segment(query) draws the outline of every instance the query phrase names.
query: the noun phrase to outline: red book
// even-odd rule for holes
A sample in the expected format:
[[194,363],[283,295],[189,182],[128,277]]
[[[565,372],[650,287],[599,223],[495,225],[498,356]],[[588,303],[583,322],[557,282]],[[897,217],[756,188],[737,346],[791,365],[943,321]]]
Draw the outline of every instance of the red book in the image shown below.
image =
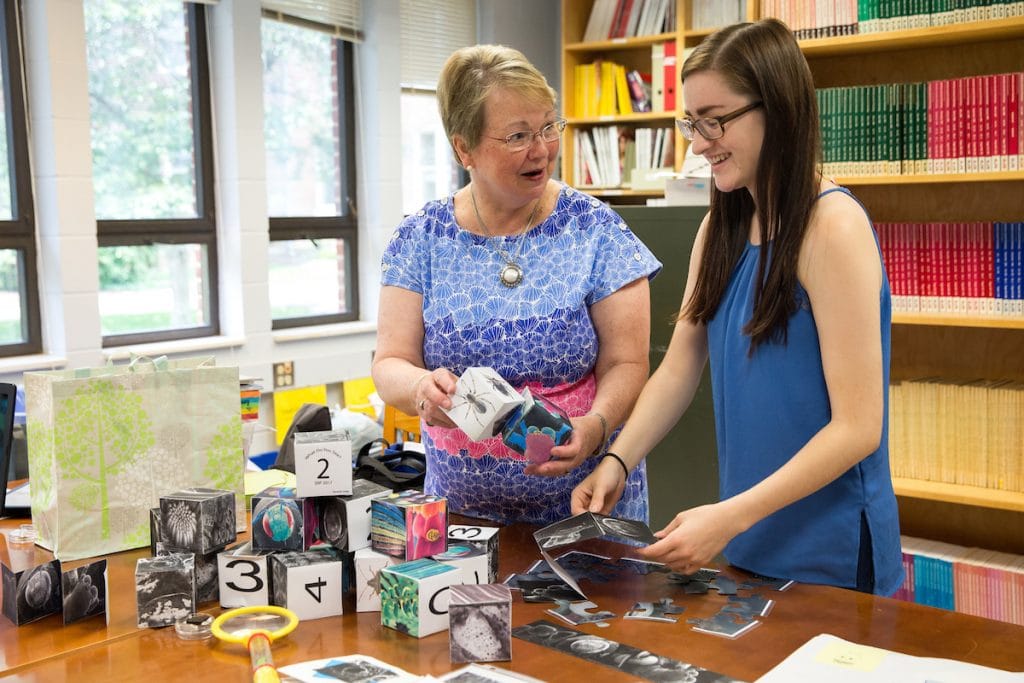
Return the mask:
[[669,41],[664,44],[664,111],[669,112],[675,111],[677,99],[676,97],[677,89],[677,68],[676,41]]
[[1021,151],[1019,130],[1020,122],[1021,82],[1021,74],[1007,74],[1006,84],[1007,94],[1006,100],[1007,104],[1006,111],[1007,121],[1005,131],[1009,170],[1018,170]]

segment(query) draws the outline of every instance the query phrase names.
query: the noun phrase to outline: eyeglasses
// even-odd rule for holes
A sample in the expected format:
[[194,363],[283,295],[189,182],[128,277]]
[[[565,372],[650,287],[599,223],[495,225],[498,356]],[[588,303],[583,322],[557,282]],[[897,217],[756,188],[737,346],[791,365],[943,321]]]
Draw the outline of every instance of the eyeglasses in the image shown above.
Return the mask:
[[732,112],[719,117],[707,117],[694,120],[689,118],[676,119],[676,126],[685,139],[692,141],[696,131],[706,140],[713,140],[721,138],[724,134],[724,124],[762,105],[762,101],[756,101]]
[[539,136],[544,142],[554,142],[560,138],[568,122],[564,119],[558,119],[535,132],[527,131],[516,132],[504,137],[483,136],[491,139],[504,142],[509,152],[519,152],[528,149],[533,143],[534,138]]

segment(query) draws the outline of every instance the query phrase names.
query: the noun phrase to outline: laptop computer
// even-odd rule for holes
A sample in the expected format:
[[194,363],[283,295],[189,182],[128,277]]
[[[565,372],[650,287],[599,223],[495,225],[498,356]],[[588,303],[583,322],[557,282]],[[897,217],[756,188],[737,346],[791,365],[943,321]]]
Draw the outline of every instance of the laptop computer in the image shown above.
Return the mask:
[[16,405],[17,390],[15,385],[7,383],[0,383],[0,480],[3,485],[0,489],[0,516],[27,516],[31,515],[27,483],[8,491],[8,478],[11,466],[14,420]]

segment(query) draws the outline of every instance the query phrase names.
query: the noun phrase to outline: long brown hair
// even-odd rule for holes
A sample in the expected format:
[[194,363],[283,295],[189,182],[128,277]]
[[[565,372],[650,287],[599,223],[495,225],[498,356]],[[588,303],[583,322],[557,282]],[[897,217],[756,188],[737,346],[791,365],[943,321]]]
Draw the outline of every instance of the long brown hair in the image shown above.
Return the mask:
[[746,244],[749,224],[756,210],[759,221],[761,246],[752,316],[743,329],[751,338],[750,352],[768,340],[786,342],[788,318],[795,312],[798,256],[818,189],[821,145],[817,104],[811,71],[789,27],[774,18],[729,26],[704,39],[685,62],[681,75],[682,82],[693,73],[713,71],[721,76],[733,90],[763,103],[765,130],[756,176],[757,207],[750,193],[741,189],[726,193],[712,187],[709,218],[694,295],[680,317],[706,324],[714,317],[734,268]]

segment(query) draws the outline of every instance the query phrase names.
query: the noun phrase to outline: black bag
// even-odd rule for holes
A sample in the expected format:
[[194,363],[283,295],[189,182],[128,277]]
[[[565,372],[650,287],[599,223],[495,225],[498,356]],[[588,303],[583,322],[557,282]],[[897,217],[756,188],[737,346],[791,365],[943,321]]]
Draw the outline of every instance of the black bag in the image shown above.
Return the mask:
[[353,477],[369,480],[397,491],[414,488],[422,489],[425,480],[426,462],[424,453],[412,450],[405,450],[405,444],[399,443],[393,446],[383,439],[375,439],[361,448],[358,455]]
[[295,473],[294,448],[294,433],[302,432],[330,431],[332,427],[330,411],[326,405],[304,403],[295,414],[291,424],[282,442],[272,468]]

